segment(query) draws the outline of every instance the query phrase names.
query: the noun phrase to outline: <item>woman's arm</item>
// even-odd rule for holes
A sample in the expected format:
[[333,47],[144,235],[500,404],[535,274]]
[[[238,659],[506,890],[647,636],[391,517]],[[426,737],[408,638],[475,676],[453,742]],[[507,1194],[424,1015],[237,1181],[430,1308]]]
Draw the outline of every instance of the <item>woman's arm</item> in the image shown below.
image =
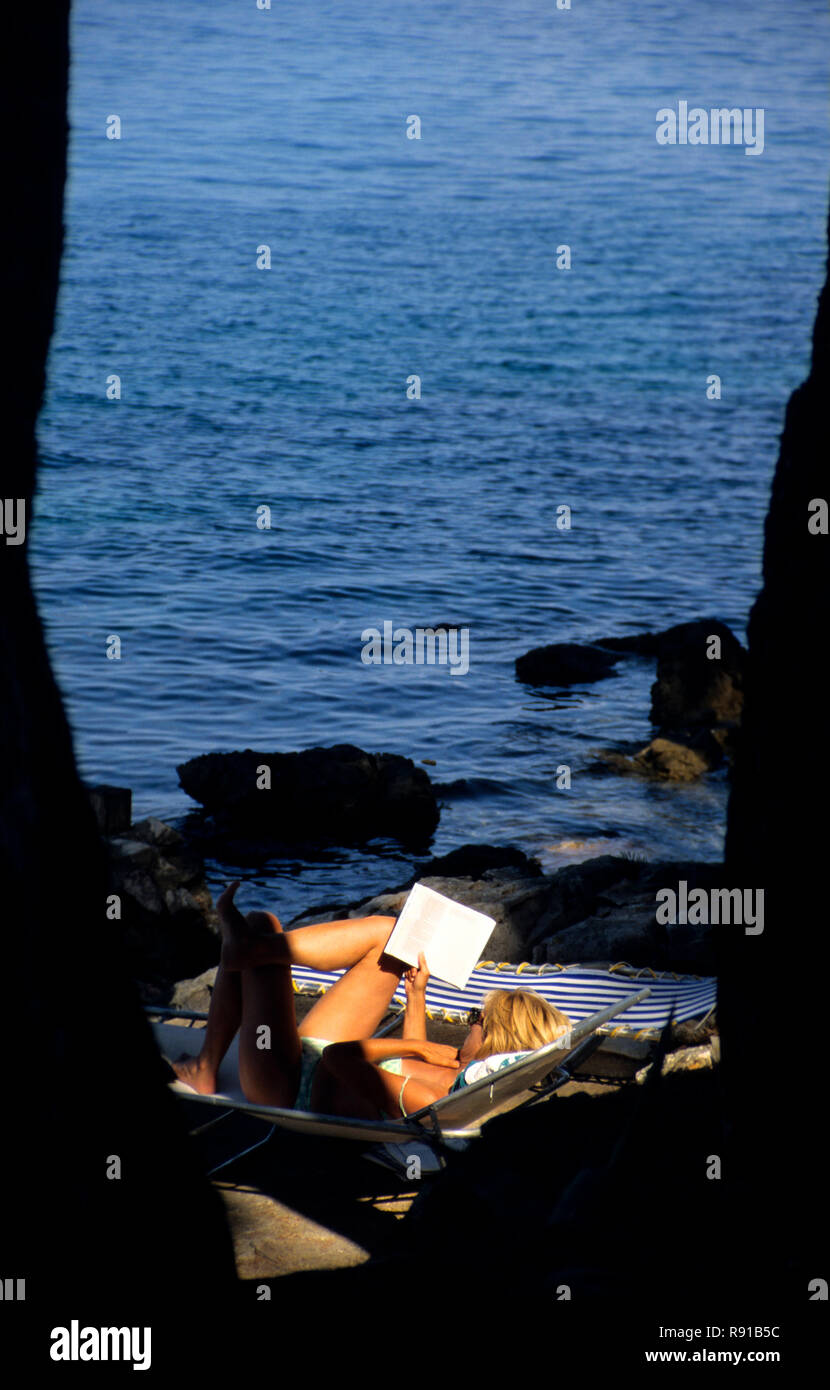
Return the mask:
[[357,1060],[376,1064],[394,1057],[413,1057],[435,1065],[458,1070],[458,1051],[450,1046],[430,1043],[426,1037],[425,989],[430,976],[424,955],[420,952],[418,966],[409,968],[405,973],[406,1002],[402,1038],[388,1038],[332,1043],[325,1050],[325,1056],[330,1070],[334,1071],[336,1064]]
[[450,1069],[454,1072],[458,1070],[458,1049],[448,1045],[429,1042],[424,1038],[374,1038],[363,1040],[331,1043],[324,1051],[323,1056],[330,1070],[334,1070],[338,1061],[360,1060],[376,1064],[392,1057],[415,1057],[432,1064]]
[[403,1038],[408,1039],[426,1039],[426,1018],[425,995],[426,986],[430,977],[424,954],[419,952],[418,967],[412,967],[404,973],[406,996],[406,1004],[403,1027]]
[[[425,991],[429,975],[424,955],[420,952],[418,965],[405,971],[406,1003],[402,1038],[383,1038],[331,1043],[322,1054],[320,1071],[332,1079],[335,1090],[329,1094],[332,1103],[346,1106],[338,1112],[365,1116],[380,1113],[397,1115],[402,1091],[406,1086],[406,1114],[432,1103],[447,1093],[459,1067],[458,1050],[450,1046],[428,1042],[426,1035]],[[410,1058],[427,1065],[420,1077],[394,1075],[380,1069],[379,1062],[398,1057]]]

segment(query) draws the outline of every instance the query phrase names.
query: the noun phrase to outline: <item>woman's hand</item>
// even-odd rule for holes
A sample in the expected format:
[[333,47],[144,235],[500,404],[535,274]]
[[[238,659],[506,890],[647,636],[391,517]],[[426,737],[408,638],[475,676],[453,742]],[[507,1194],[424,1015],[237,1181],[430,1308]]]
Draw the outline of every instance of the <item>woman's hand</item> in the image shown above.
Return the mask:
[[404,978],[407,1001],[412,997],[424,994],[430,975],[423,952],[418,955],[418,966],[409,968],[404,974]]
[[450,1045],[424,1041],[418,1044],[420,1057],[424,1062],[457,1070],[459,1066],[458,1050]]

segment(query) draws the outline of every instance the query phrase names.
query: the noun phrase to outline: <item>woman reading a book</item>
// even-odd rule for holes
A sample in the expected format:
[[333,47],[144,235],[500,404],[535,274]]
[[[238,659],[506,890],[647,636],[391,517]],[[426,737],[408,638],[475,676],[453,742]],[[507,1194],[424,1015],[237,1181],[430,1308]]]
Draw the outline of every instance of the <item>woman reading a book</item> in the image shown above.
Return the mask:
[[[422,954],[416,968],[384,953],[396,919],[379,916],[317,924],[284,932],[276,916],[257,910],[243,916],[233,901],[238,882],[225,889],[216,905],[224,939],[201,1054],[173,1064],[177,1076],[203,1095],[216,1091],[218,1066],[239,1030],[239,1077],[244,1093],[251,1103],[366,1118],[412,1113],[460,1086],[562,1035],[570,1025],[566,1017],[531,990],[495,991],[488,995],[461,1048],[427,1041],[425,991],[429,974]],[[296,963],[328,972],[344,968],[346,973],[316,1002],[298,1028],[295,1016],[291,966]],[[403,1038],[371,1038],[385,1015],[402,975],[407,989]]]

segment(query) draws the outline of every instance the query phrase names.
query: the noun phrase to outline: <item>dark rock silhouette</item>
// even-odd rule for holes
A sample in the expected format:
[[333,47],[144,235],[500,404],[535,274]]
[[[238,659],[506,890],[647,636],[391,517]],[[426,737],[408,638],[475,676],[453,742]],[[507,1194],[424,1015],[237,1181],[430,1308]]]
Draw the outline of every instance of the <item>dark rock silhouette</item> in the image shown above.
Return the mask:
[[515,660],[516,678],[524,683],[536,686],[565,686],[595,682],[615,675],[614,666],[619,659],[618,655],[604,651],[600,647],[573,643],[559,643],[533,649]]
[[631,756],[619,750],[606,750],[587,770],[594,772],[610,771],[654,780],[690,782],[722,764],[725,756],[731,758],[735,734],[741,720],[746,659],[746,652],[729,628],[717,619],[699,619],[661,631],[603,640],[603,645],[619,653],[657,659],[656,679],[651,688],[650,720],[659,729],[655,738]]
[[[808,531],[811,502],[830,496],[830,290],[826,283],[819,299],[809,377],[793,393],[788,403],[765,529],[762,589],[749,617],[745,708],[736,750],[725,855],[734,877],[766,890],[766,929],[758,938],[723,932],[721,984],[726,1098],[734,1124],[734,1144],[746,1226],[753,1231],[752,1211],[767,1207],[766,1225],[783,1260],[782,1273],[805,1300],[808,1279],[827,1276],[827,1186],[821,1164],[815,1164],[816,1097],[805,1084],[801,1058],[823,1056],[828,972],[826,790],[830,765],[827,739],[826,624],[829,537]],[[795,1052],[774,1048],[759,1068],[750,1040],[769,1024],[790,980],[795,988],[784,1012],[799,1041]],[[797,669],[797,717],[793,713],[793,668]],[[782,755],[781,730],[787,728],[786,749]]]
[[[371,754],[349,744],[330,748],[312,748],[299,753],[268,753],[251,751],[204,754],[177,767],[182,788],[211,814],[216,836],[248,834],[257,841],[282,843],[310,839],[346,844],[386,835],[411,843],[427,841],[437,825],[440,813],[429,776],[409,759],[395,754]],[[263,766],[269,769],[270,787],[258,787]]]
[[[666,731],[685,726],[709,726],[723,724],[737,724],[740,720],[743,703],[743,684],[746,653],[728,627],[720,623],[711,624],[706,621],[679,625],[662,635],[658,651],[657,677],[652,689],[651,721]],[[706,654],[712,637],[719,638],[720,656],[713,659]]]
[[524,877],[541,877],[542,869],[539,861],[512,847],[502,847],[485,844],[465,844],[443,855],[434,857],[419,868],[417,873],[401,887],[410,887],[421,877],[430,875],[465,876],[475,880],[484,874],[509,868],[519,870]]
[[107,843],[110,865],[110,891],[119,896],[123,935],[130,973],[141,985],[143,998],[156,1002],[167,995],[170,985],[186,974],[198,972],[215,963],[220,945],[217,920],[210,892],[205,884],[203,860],[175,829],[154,817],[129,826],[123,835],[110,838]]
[[[76,1316],[96,1325],[155,1324],[154,1368],[182,1344],[169,1310],[202,1298],[207,1312],[235,1298],[232,1253],[219,1201],[197,1169],[125,962],[117,923],[106,920],[107,864],[88,793],[78,779],[68,725],[52,672],[28,575],[27,546],[0,542],[2,576],[0,730],[3,789],[0,805],[0,859],[5,927],[3,940],[4,1030],[10,1052],[4,1079],[5,1130],[0,1170],[3,1197],[2,1277],[25,1279],[26,1303],[2,1305],[4,1362],[48,1365],[49,1329]],[[60,2],[41,11],[19,10],[9,17],[10,78],[4,86],[4,127],[14,133],[7,146],[7,244],[0,259],[3,299],[15,343],[2,375],[6,495],[24,500],[29,522],[36,469],[35,426],[52,328],[62,242],[62,209],[67,137],[68,5]],[[172,1252],[186,1250],[189,1283]]]
[[717,618],[701,618],[677,624],[663,630],[597,639],[596,645],[611,651],[648,658],[657,658],[678,646],[685,646],[695,633],[728,635],[729,640],[736,640],[730,629]]
[[104,836],[116,836],[125,832],[129,829],[132,819],[132,793],[130,789],[105,785],[99,785],[88,789],[88,794],[100,833]]

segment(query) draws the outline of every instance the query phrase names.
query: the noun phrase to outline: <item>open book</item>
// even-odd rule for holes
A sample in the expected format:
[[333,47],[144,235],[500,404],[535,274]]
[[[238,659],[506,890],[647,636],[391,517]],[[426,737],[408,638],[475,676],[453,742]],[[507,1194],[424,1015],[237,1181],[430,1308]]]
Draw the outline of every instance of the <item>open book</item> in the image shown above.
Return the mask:
[[418,882],[411,890],[386,946],[386,952],[411,965],[418,965],[418,952],[424,952],[429,972],[463,990],[493,930],[495,919],[452,900]]

